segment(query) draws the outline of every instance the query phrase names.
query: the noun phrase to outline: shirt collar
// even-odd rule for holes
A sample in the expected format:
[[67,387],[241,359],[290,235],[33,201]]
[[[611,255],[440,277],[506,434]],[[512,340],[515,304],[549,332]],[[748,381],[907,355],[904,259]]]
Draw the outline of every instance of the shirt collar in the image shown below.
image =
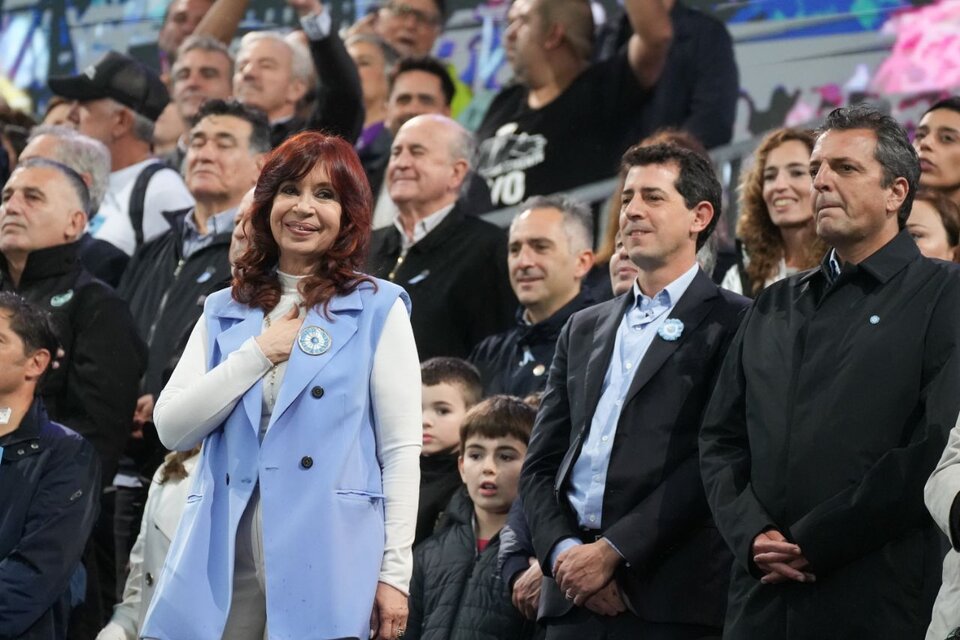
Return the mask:
[[195,208],[191,209],[184,219],[184,232],[185,236],[199,237],[214,236],[229,232],[232,233],[236,216],[237,206],[211,216],[207,221],[207,234],[201,234],[194,218]]
[[675,305],[683,295],[696,276],[699,270],[699,264],[695,262],[693,266],[686,272],[670,283],[666,287],[651,298],[642,293],[639,287],[638,280],[633,283],[634,305],[638,307],[644,304],[649,304],[655,300],[663,302],[666,306],[671,307]]
[[456,203],[452,203],[419,220],[414,225],[412,240],[407,235],[398,212],[394,219],[394,224],[400,233],[403,250],[405,251],[424,238],[434,229],[447,217]]
[[861,270],[869,275],[881,284],[885,284],[909,263],[920,255],[916,243],[906,230],[901,230],[896,236],[885,245],[856,265],[841,265],[834,249],[829,251],[821,264],[821,272],[830,284],[834,283],[843,270]]

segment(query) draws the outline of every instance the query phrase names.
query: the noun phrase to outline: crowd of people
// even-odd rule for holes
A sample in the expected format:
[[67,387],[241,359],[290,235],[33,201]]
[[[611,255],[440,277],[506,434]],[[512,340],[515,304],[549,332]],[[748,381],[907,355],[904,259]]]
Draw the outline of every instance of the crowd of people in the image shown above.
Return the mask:
[[[924,115],[911,142],[898,122],[865,104],[836,109],[817,130],[779,129],[766,134],[741,182],[735,246],[718,241],[723,190],[707,151],[730,140],[738,82],[730,38],[722,23],[674,0],[623,0],[623,13],[595,26],[589,0],[513,0],[503,38],[515,79],[490,99],[473,95],[452,65],[430,56],[446,18],[444,0],[390,0],[341,34],[321,0],[286,0],[298,17],[297,30],[247,32],[231,52],[246,1],[171,0],[153,67],[112,50],[81,73],[48,80],[54,96],[43,114],[0,113],[0,606],[0,638],[59,640],[346,638],[453,640],[960,638],[960,267],[960,97],[938,101]],[[616,175],[620,183],[601,211],[565,193]],[[481,215],[507,205],[517,212],[504,230]]]

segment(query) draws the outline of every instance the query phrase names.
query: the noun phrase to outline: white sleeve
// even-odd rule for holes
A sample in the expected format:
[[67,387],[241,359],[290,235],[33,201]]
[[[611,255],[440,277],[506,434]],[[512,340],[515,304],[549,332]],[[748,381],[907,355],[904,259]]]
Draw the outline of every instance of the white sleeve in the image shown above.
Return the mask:
[[412,546],[415,534],[420,485],[419,459],[422,445],[422,419],[420,366],[414,337],[405,305],[398,299],[389,313],[378,343],[371,375],[371,387],[374,421],[381,464],[385,502],[386,541],[379,579],[407,594],[413,567]]
[[156,471],[151,482],[141,521],[139,533],[129,555],[130,570],[125,584],[122,601],[115,606],[110,621],[98,635],[96,640],[134,640],[138,638],[141,608],[150,605],[142,602],[142,585],[146,528],[151,520],[160,491],[159,479],[163,464],[161,468]]
[[144,197],[143,231],[145,243],[166,232],[170,228],[167,220],[163,215],[163,211],[176,211],[194,206],[195,202],[179,173],[171,169],[163,169],[153,176],[148,184]]
[[252,337],[211,371],[206,370],[206,357],[208,340],[205,315],[203,313],[192,332],[185,349],[170,379],[157,400],[154,412],[154,420],[160,440],[169,450],[190,450],[225,420],[243,394],[273,366]]
[[743,295],[742,286],[739,269],[738,265],[733,265],[726,273],[721,283],[721,287],[735,293]]
[[950,522],[950,512],[954,501],[960,490],[960,420],[957,425],[950,431],[948,442],[939,462],[925,486],[924,493],[925,503],[933,519],[948,538],[953,546],[960,545],[960,541],[952,540]]

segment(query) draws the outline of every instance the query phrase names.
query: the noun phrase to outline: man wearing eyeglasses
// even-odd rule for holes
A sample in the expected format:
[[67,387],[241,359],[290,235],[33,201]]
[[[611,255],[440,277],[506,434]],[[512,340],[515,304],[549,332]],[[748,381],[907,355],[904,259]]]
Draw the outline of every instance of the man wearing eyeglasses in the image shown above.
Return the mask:
[[[348,36],[364,33],[375,34],[382,38],[396,50],[402,58],[412,57],[421,58],[430,55],[441,33],[446,14],[445,0],[387,0],[378,9],[358,21],[348,30]],[[450,113],[456,118],[470,102],[472,95],[471,89],[459,79],[456,67],[448,63],[446,70],[456,89],[450,103]]]
[[429,55],[441,32],[445,11],[444,0],[387,0],[380,8],[361,19],[350,29],[350,34],[365,32],[377,34],[397,50],[401,57]]

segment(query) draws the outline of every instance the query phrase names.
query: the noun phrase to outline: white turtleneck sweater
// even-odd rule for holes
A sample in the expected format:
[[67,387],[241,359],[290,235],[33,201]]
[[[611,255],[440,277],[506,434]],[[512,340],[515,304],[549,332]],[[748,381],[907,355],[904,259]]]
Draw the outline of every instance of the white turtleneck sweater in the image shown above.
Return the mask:
[[[411,545],[414,538],[419,490],[419,459],[422,440],[421,390],[419,360],[408,315],[402,300],[397,300],[389,313],[379,340],[370,379],[378,457],[381,462],[385,512],[386,543],[379,580],[407,593],[412,569]],[[273,365],[261,350],[255,339],[250,339],[212,370],[206,371],[208,339],[205,317],[201,317],[194,328],[180,361],[155,404],[154,420],[162,439],[174,449],[189,449],[224,422],[244,393],[260,379],[264,380],[264,387],[260,435],[262,442],[286,369],[286,361],[279,364],[275,375],[268,375]],[[285,315],[303,299],[297,288],[301,278],[280,273],[282,292],[279,304],[266,316],[273,322]]]

